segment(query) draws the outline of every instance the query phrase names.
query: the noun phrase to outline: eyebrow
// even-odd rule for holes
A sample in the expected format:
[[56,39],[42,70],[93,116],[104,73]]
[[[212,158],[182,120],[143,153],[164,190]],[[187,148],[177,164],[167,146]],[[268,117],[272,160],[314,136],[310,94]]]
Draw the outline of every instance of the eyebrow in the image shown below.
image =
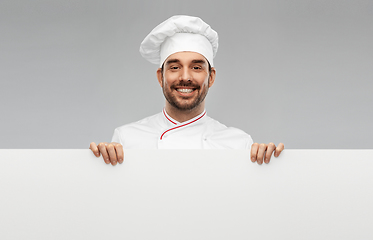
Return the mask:
[[192,64],[193,63],[206,64],[206,61],[201,59],[195,59],[197,60],[192,60]]
[[[181,61],[178,59],[170,59],[166,61],[165,65],[174,63],[178,63]],[[206,61],[201,59],[196,59],[191,61],[193,62],[191,63],[195,63],[206,64]]]
[[181,61],[178,59],[168,59],[165,64],[165,65],[173,63],[177,63]]

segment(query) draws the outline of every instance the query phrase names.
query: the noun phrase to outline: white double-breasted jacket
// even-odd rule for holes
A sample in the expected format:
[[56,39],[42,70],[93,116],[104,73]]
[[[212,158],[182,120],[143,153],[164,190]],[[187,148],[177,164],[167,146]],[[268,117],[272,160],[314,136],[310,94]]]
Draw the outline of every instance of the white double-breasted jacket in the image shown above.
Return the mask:
[[184,122],[180,123],[173,119],[163,110],[161,113],[151,116],[136,122],[124,125],[115,129],[112,142],[117,142],[122,144],[125,149],[250,149],[253,142],[252,137],[243,131],[236,128],[228,127],[207,116],[205,111],[194,118]]

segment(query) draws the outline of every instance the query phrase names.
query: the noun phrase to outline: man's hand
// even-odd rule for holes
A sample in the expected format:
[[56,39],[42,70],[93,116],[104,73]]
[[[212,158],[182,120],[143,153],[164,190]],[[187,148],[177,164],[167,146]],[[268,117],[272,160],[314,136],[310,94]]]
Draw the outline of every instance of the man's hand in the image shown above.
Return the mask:
[[100,152],[106,164],[110,164],[110,162],[113,166],[116,165],[119,161],[119,163],[123,163],[124,158],[124,154],[122,145],[118,143],[114,142],[110,143],[102,142],[97,145],[99,146],[95,145],[97,144],[93,142],[90,144],[90,148],[96,157],[100,157]]
[[270,161],[273,151],[275,157],[278,157],[280,154],[284,149],[284,145],[285,144],[281,143],[276,147],[274,143],[264,144],[263,142],[262,144],[254,143],[251,147],[251,161],[253,162],[258,161],[256,162],[260,165],[264,162],[268,164]]

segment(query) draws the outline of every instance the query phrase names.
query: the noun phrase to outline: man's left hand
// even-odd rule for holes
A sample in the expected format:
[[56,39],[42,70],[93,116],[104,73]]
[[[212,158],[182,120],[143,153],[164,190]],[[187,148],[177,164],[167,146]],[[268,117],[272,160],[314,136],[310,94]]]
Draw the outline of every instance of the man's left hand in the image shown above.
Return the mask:
[[263,144],[254,143],[251,147],[251,161],[254,162],[256,161],[260,166],[263,162],[268,164],[270,161],[273,151],[275,157],[278,157],[280,154],[284,149],[284,145],[285,144],[281,143],[277,146],[273,143],[266,144],[262,143]]

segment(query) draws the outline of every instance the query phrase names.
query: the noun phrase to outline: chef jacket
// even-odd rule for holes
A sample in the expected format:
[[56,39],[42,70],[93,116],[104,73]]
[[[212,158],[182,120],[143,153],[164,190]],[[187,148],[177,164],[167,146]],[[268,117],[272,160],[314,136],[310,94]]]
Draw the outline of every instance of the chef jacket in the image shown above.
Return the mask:
[[111,142],[117,142],[122,144],[124,149],[250,149],[253,142],[252,137],[243,131],[236,128],[228,127],[207,116],[205,111],[194,118],[181,123],[171,118],[164,109],[162,112],[133,123],[116,128]]

